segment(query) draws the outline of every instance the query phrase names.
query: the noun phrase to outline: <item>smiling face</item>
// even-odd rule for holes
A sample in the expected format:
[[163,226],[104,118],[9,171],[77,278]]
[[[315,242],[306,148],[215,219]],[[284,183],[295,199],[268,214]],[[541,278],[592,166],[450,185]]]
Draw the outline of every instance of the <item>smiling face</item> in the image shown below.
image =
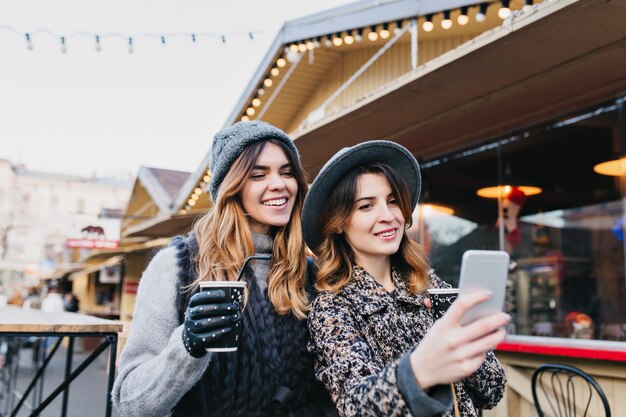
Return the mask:
[[244,185],[240,192],[240,197],[243,209],[247,216],[252,232],[268,234],[271,226],[284,226],[289,222],[293,209],[298,190],[298,183],[294,175],[292,166],[285,153],[280,146],[272,142],[268,142],[259,156]]
[[384,175],[376,173],[364,173],[358,177],[353,210],[342,230],[348,243],[352,249],[356,263],[362,266],[390,257],[398,251],[403,235],[405,223],[404,217],[398,201]]

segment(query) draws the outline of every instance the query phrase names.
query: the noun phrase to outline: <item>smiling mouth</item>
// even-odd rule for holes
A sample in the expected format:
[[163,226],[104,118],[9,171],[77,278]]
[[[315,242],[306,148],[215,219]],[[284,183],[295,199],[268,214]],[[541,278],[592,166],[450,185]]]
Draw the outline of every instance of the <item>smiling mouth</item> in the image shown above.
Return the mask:
[[264,201],[261,203],[265,206],[270,206],[274,207],[275,206],[281,206],[286,204],[287,200],[287,198],[280,198],[276,199],[273,199]]
[[395,235],[396,231],[395,229],[391,229],[393,230],[389,230],[378,233],[375,233],[375,236],[382,237],[391,237]]

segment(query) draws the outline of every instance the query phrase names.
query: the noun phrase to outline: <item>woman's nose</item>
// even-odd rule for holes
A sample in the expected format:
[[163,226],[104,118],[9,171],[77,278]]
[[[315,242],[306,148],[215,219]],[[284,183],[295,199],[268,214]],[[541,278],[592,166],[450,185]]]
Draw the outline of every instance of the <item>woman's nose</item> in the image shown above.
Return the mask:
[[389,207],[386,204],[381,206],[381,210],[379,214],[379,221],[384,222],[389,222],[393,221],[395,217],[393,213]]
[[283,178],[280,174],[271,174],[269,180],[270,180],[268,188],[272,190],[280,190],[285,188],[285,182]]

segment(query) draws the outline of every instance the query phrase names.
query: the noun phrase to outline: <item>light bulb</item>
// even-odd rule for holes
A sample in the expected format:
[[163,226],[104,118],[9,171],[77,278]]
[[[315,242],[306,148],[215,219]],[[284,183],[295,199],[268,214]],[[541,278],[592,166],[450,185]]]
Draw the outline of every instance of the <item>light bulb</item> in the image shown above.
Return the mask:
[[286,60],[283,58],[279,58],[276,63],[278,67],[282,68],[286,66]]
[[250,120],[248,116],[246,115],[245,115],[241,117],[241,121],[244,122],[248,122]]
[[203,191],[200,187],[198,187],[194,189],[194,194],[199,195],[200,195],[204,192]]
[[306,46],[307,50],[313,50],[315,47],[315,43],[311,40],[310,40],[306,42]]
[[306,44],[302,43],[300,44],[298,44],[298,51],[301,52],[305,52],[307,49]]
[[252,101],[252,105],[255,107],[259,107],[261,104],[261,100],[258,98],[254,98]]
[[276,67],[272,68],[270,72],[272,76],[278,76],[280,72],[281,71],[277,68]]
[[294,43],[290,45],[290,51],[296,53],[299,51],[298,45]]
[[511,12],[510,8],[504,6],[499,9],[498,14],[499,17],[504,20],[511,16]]
[[378,38],[378,33],[374,31],[372,31],[368,33],[368,39],[371,41],[376,41]]
[[264,83],[264,86],[269,88],[270,87],[273,85],[273,81],[269,78],[266,78],[263,83]]
[[249,116],[253,116],[255,113],[255,109],[251,107],[250,107],[246,110],[246,114]]
[[382,28],[379,34],[381,38],[381,39],[385,39],[389,38],[390,34],[389,30],[386,29],[386,28]]
[[343,41],[341,37],[337,36],[334,36],[332,40],[333,45],[337,46],[337,47],[342,45],[343,43]]
[[[210,179],[210,176],[209,175],[205,175],[203,178],[203,182],[205,183],[209,183]],[[244,116],[242,117],[242,121],[244,117],[247,119],[248,119],[247,116]]]
[[466,25],[469,21],[469,17],[466,15],[462,14],[457,17],[457,23],[460,25]]
[[475,20],[480,23],[484,22],[486,20],[486,16],[485,14],[481,12],[477,12],[477,14],[475,16]]
[[452,20],[450,19],[443,19],[441,22],[441,24],[442,28],[446,30],[451,28],[452,26]]
[[354,43],[354,37],[352,35],[348,34],[343,38],[343,40],[346,45],[350,45]]
[[426,32],[430,32],[434,29],[434,25],[432,21],[425,21],[422,26],[423,30]]
[[259,96],[263,96],[265,93],[265,92],[264,88],[259,88],[257,92],[258,97]]

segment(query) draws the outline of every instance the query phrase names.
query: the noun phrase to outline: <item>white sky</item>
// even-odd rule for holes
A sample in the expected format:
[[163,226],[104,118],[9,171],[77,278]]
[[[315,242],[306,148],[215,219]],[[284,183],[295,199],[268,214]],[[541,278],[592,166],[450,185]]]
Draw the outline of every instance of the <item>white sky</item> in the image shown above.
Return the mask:
[[[340,0],[182,0],[54,0],[0,0],[0,157],[16,163],[24,163],[29,169],[86,175],[134,176],[141,165],[195,172],[206,152],[214,133],[221,128],[285,20],[289,20],[348,3]],[[110,32],[136,36],[145,33],[227,33],[261,31],[252,42],[245,36],[229,38],[224,46],[218,39],[199,38],[195,45],[189,38],[172,38],[163,46],[158,39],[144,38],[134,40],[134,54],[128,54],[127,40],[104,36]],[[21,32],[33,32],[38,29],[47,29],[61,35],[81,32],[102,33],[102,51],[96,53],[94,38],[70,35],[67,40],[67,54],[60,53],[60,40],[43,33],[31,35],[33,50],[27,50],[25,39],[1,27],[10,26]]]

